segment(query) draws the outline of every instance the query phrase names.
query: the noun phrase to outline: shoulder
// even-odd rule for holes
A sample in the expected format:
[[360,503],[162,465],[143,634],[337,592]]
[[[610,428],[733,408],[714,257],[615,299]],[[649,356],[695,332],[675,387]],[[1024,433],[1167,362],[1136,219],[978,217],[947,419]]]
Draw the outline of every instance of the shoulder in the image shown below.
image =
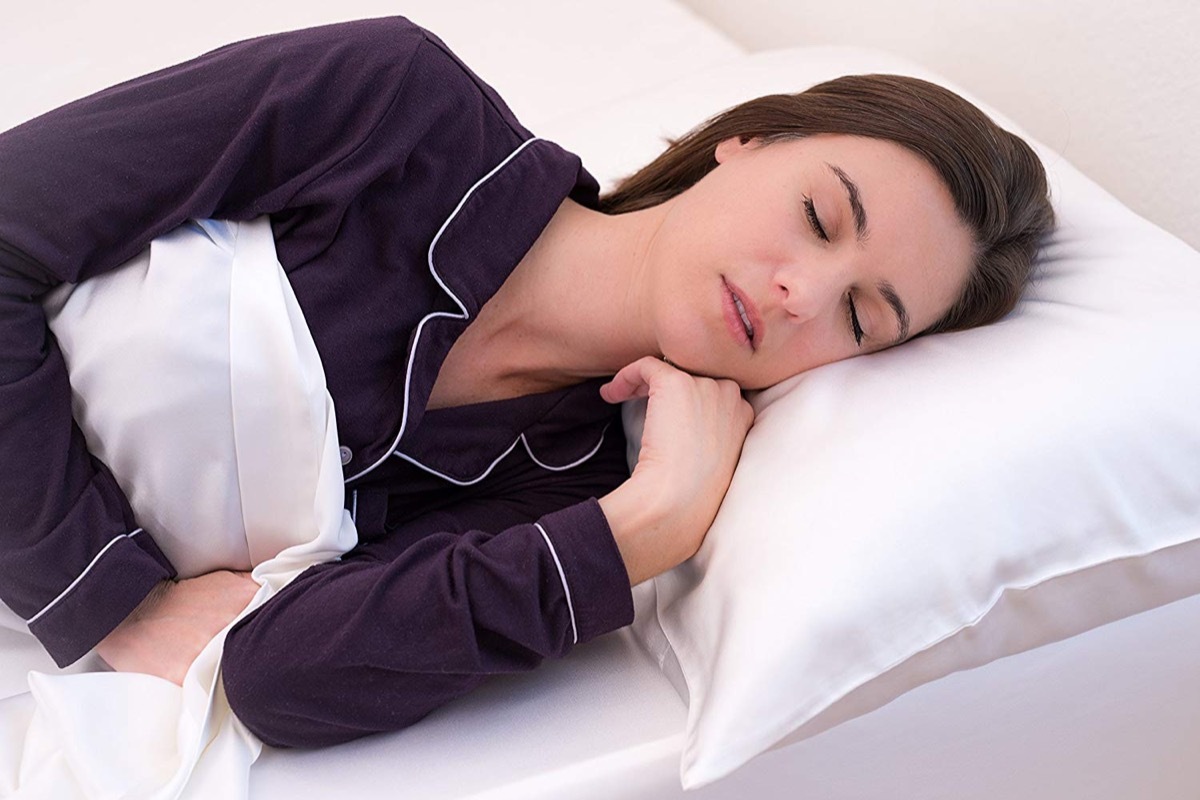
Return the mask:
[[420,29],[427,44],[428,58],[435,68],[444,71],[448,77],[460,83],[463,88],[469,87],[478,93],[498,116],[522,141],[532,137],[532,133],[521,124],[507,104],[492,86],[482,79],[437,36],[428,30]]
[[426,40],[426,31],[403,16],[389,17],[355,20],[264,35],[234,42],[205,53],[200,59],[216,57],[235,51],[254,50],[265,60],[283,61],[329,59],[339,60],[350,54],[365,62],[364,67],[374,67],[384,64],[401,64],[409,60]]
[[520,124],[506,102],[434,33],[399,15],[331,24],[263,36],[233,43],[204,54],[200,60],[225,58],[232,54],[253,53],[254,59],[268,70],[278,69],[289,78],[303,76],[304,82],[321,81],[323,90],[335,94],[354,95],[366,90],[377,92],[385,87],[398,91],[402,86],[430,105],[443,105],[477,97],[489,113],[493,114],[522,141],[533,135]]

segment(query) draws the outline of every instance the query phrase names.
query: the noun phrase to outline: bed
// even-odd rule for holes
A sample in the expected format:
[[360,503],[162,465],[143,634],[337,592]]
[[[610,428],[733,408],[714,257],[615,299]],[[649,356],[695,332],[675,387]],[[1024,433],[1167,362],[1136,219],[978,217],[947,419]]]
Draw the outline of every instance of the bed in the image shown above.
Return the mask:
[[[868,798],[1192,798],[1200,785],[1200,688],[1194,680],[1200,669],[1200,594],[1190,573],[1200,556],[1191,540],[1158,550],[1141,571],[1165,588],[1084,629],[1026,644],[965,669],[929,668],[927,679],[886,696],[850,695],[718,778],[689,776],[680,764],[690,736],[686,680],[671,671],[653,637],[657,598],[652,582],[636,588],[637,622],[526,674],[500,677],[406,730],[320,751],[265,750],[251,771],[246,796],[258,800],[331,796],[438,798],[712,798],[755,797]],[[732,74],[767,85],[787,72],[797,54],[790,49],[754,54],[683,5],[667,0],[594,4],[525,0],[510,3],[356,0],[331,11],[319,4],[260,3],[246,9],[221,0],[190,20],[155,4],[126,0],[52,19],[46,6],[22,8],[3,34],[5,70],[0,86],[0,130],[86,92],[239,38],[337,20],[400,13],[435,31],[500,92],[531,131],[576,150],[605,185],[642,162],[668,128],[646,116],[648,87],[661,87],[662,96],[684,96],[707,78]],[[34,640],[11,621],[0,627],[0,697],[8,710],[28,708],[27,672],[58,672]],[[817,54],[830,64],[869,63],[874,56],[834,49]],[[636,148],[607,146],[615,131],[637,138]],[[1183,502],[1194,528],[1200,531],[1200,509]],[[94,667],[87,659],[71,671]],[[724,107],[716,94],[710,110]]]

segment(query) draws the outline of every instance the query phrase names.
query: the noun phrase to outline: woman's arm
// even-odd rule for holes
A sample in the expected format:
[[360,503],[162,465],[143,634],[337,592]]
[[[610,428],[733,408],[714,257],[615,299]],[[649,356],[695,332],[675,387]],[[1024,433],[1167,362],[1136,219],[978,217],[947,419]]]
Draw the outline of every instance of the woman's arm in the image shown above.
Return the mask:
[[58,664],[68,665],[93,647],[138,605],[153,587],[176,573],[137,519],[108,468],[90,454],[72,415],[67,369],[40,305],[44,295],[60,282],[79,282],[125,263],[155,238],[191,218],[243,218],[345,202],[388,163],[402,164],[416,134],[395,104],[410,63],[425,40],[424,31],[397,17],[312,29],[233,44],[193,60],[107,89],[0,134],[0,597],[24,618]]
[[192,663],[214,637],[245,609],[259,589],[259,584],[247,573],[222,570],[179,581],[163,581],[148,594],[141,604],[96,646],[96,653],[114,670],[155,675],[181,686]]
[[[575,646],[632,622],[633,609],[629,578],[598,501],[578,496],[601,494],[625,476],[623,448],[616,442],[582,466],[564,473],[546,473],[541,485],[501,498],[474,498],[408,522],[382,539],[361,546],[339,561],[313,566],[239,623],[226,636],[221,671],[226,696],[238,718],[269,745],[293,747],[326,746],[377,732],[401,729],[482,683],[490,675],[531,670],[547,658],[561,658]],[[608,462],[607,475],[596,477],[597,459]]]
[[562,473],[548,473],[530,465],[536,484],[501,498],[474,498],[412,521],[379,541],[358,548],[343,560],[310,568],[259,609],[238,623],[226,637],[222,673],[227,697],[238,718],[269,745],[307,747],[334,744],[371,733],[403,728],[480,684],[488,675],[531,670],[547,658],[562,658],[575,645],[628,624],[634,619],[630,586],[678,565],[698,550],[727,490],[754,413],[733,382],[692,377],[650,357],[626,366],[601,392],[611,403],[635,396],[649,396],[641,456],[632,476],[628,476],[623,436],[608,437],[590,462]]

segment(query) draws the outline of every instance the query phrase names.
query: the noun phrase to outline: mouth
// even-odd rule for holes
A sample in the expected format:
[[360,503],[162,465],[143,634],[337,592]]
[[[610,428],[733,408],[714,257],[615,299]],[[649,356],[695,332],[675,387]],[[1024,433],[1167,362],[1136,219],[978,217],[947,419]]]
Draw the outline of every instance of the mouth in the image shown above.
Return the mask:
[[722,276],[725,291],[724,314],[727,324],[737,339],[755,351],[761,339],[761,325],[758,321],[757,315],[752,303],[743,299],[743,295],[737,287],[731,284]]

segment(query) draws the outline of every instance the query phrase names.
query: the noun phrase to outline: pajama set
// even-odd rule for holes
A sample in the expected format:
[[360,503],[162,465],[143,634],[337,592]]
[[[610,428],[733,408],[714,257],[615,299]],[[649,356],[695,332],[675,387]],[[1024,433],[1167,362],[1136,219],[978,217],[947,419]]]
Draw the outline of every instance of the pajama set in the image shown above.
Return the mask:
[[339,560],[314,566],[229,632],[221,669],[229,702],[246,725],[270,745],[315,747],[406,726],[494,674],[527,670],[634,619],[628,575],[598,501],[629,476],[619,409],[601,400],[599,378],[556,391],[453,408],[424,409],[440,366],[456,339],[516,266],[566,197],[595,209],[599,185],[576,156],[524,129],[504,103],[434,35],[399,17],[334,25],[248,40],[113,87],[0,134],[0,598],[21,617],[60,666],[81,658],[129,614],[156,583],[177,574],[72,419],[70,387],[62,353],[47,327],[40,299],[62,281],[77,283],[119,266],[189,218],[247,220],[269,214],[278,255],[317,346],[336,411],[348,510],[355,519],[360,545]]

